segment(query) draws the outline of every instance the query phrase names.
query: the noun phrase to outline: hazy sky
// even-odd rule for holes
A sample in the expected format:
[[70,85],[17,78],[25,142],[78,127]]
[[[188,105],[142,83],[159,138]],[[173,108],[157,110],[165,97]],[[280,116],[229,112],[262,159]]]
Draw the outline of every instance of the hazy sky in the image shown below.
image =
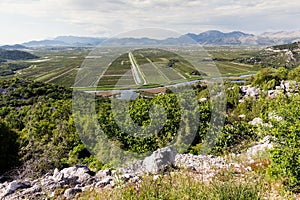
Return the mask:
[[189,32],[200,33],[198,32],[214,29],[225,31],[239,30],[251,33],[260,33],[268,31],[291,30],[300,30],[300,0],[290,0],[286,1],[278,0],[182,0],[133,0],[129,1],[121,0],[112,0],[108,1],[98,0],[0,0],[0,44],[6,44],[19,43],[31,40],[38,40],[63,35],[109,37],[122,32],[140,28],[151,27],[172,29],[183,34]]

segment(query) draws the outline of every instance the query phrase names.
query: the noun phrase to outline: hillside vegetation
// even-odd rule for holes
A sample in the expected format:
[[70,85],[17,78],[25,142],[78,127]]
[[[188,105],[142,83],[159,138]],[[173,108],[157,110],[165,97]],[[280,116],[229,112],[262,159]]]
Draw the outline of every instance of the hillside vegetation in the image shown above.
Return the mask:
[[6,50],[0,49],[0,59],[9,60],[25,60],[34,59],[38,58],[38,57],[30,53],[24,51],[14,50]]
[[[192,90],[185,90],[177,96],[169,89],[166,94],[149,98],[141,96],[129,102],[127,111],[125,101],[96,97],[95,104],[97,119],[104,134],[121,149],[129,153],[140,153],[151,152],[167,145],[178,135],[177,139],[173,145],[178,146],[185,144],[186,138],[190,137],[192,132],[196,133],[191,143],[181,149],[179,153],[189,153],[197,155],[205,153],[227,157],[241,154],[258,141],[269,135],[275,147],[246,165],[252,166],[255,176],[260,181],[258,185],[262,188],[257,188],[253,185],[237,184],[226,185],[229,176],[217,176],[216,181],[221,180],[220,186],[214,185],[218,182],[213,182],[209,186],[195,182],[188,182],[192,188],[170,184],[177,181],[183,184],[192,179],[186,180],[181,176],[166,177],[153,182],[145,177],[145,181],[139,189],[134,185],[123,188],[112,194],[106,191],[104,195],[121,195],[114,198],[130,198],[134,196],[157,199],[171,197],[175,199],[181,195],[196,195],[195,191],[202,191],[204,196],[213,198],[220,193],[230,198],[236,195],[242,195],[241,199],[254,198],[259,199],[265,196],[256,194],[269,192],[268,188],[275,188],[278,193],[282,192],[285,194],[291,192],[295,195],[300,192],[300,156],[300,122],[300,98],[299,94],[300,66],[294,67],[281,66],[275,68],[265,67],[257,72],[255,76],[250,77],[245,84],[254,91],[260,91],[252,95],[247,95],[242,86],[228,82],[224,84],[227,99],[225,112],[219,111],[215,116],[211,114],[214,107],[212,99],[223,100],[218,96],[219,86],[215,86],[211,92],[206,85],[201,83],[193,86]],[[75,120],[78,113],[73,113],[72,106],[72,90],[59,85],[17,78],[13,78],[0,81],[0,145],[2,153],[0,157],[0,174],[6,178],[36,178],[51,172],[56,168],[60,169],[78,164],[85,164],[95,171],[106,168],[112,168],[115,160],[106,161],[98,158],[106,152],[97,151],[102,142],[94,139],[100,137],[100,132],[95,134],[88,125],[93,121],[89,114],[82,116],[82,121],[87,124],[83,130],[76,130]],[[132,129],[128,122],[132,120],[140,126],[146,126],[152,123],[157,123],[162,119],[161,110],[165,110],[166,118],[164,126],[159,130],[152,133],[150,129],[139,129],[132,135],[122,131]],[[212,149],[206,148],[212,140],[205,141],[206,135],[212,121],[219,121],[224,116],[226,124],[213,127],[213,133],[220,131],[220,135]],[[92,142],[89,148],[95,155],[89,152],[79,135],[83,135]],[[277,47],[273,49],[287,48],[293,51],[297,48],[295,44],[291,46]],[[188,103],[188,98],[192,98],[195,93],[197,100],[192,104]],[[199,112],[199,120],[193,123],[195,110]],[[183,109],[180,105],[195,109],[190,113]],[[204,193],[209,188],[218,191],[211,194]],[[161,109],[150,109],[155,104],[160,105]],[[258,118],[262,120],[257,125],[252,121]],[[85,194],[87,198],[91,195],[98,196],[94,192]],[[168,188],[177,187],[178,191],[174,190],[170,192]],[[90,96],[82,91],[82,97]],[[182,119],[185,126],[180,129]],[[81,99],[84,106],[86,99]],[[151,193],[147,192],[146,188],[150,188]],[[215,52],[220,58],[222,54]],[[136,56],[140,60],[145,58]],[[147,137],[138,136],[151,135]]]
[[13,75],[17,72],[16,71],[27,68],[30,66],[30,63],[23,62],[21,61],[35,59],[39,57],[30,53],[22,51],[16,50],[5,50],[0,48],[0,77],[4,77],[8,76]]
[[254,64],[259,65],[262,67],[274,67],[272,68],[284,67],[288,69],[291,69],[297,67],[300,63],[300,42],[296,42],[296,43],[281,45],[266,48],[258,53],[259,54],[252,56],[254,57],[239,59],[239,61],[248,64]]
[[[6,135],[9,130],[17,133],[16,145],[19,145],[18,162],[26,169],[35,174],[44,173],[53,168],[67,166],[79,162],[88,163],[99,169],[102,165],[98,162],[88,153],[78,137],[74,124],[71,107],[71,91],[60,86],[19,79],[14,79],[7,81],[1,81],[0,86],[1,93],[0,114],[4,128]],[[275,136],[280,136],[282,145],[289,145],[289,140],[293,141],[294,137],[290,138],[290,134],[297,134],[298,104],[298,96],[280,96],[274,99],[263,96],[256,100],[249,98],[240,103],[238,100],[241,96],[240,89],[228,90],[227,99],[228,103],[226,123],[222,131],[222,135],[211,153],[219,155],[226,153],[243,151],[251,141],[255,141],[270,133]],[[131,117],[140,125],[149,123],[149,108],[156,103],[161,104],[167,112],[168,120],[163,129],[145,140],[130,136],[122,132],[114,120],[110,100],[98,98],[97,103],[98,120],[104,131],[111,139],[121,141],[123,150],[141,152],[152,151],[167,144],[178,130],[180,114],[176,96],[171,93],[149,99],[141,97],[130,103],[129,116],[120,109],[117,116]],[[203,139],[209,126],[211,107],[209,102],[200,102],[201,97],[209,98],[206,87],[195,87],[199,100],[200,123],[197,129],[197,135],[188,151],[195,154],[199,154]],[[251,84],[267,89],[274,89],[279,80],[291,78],[298,80],[300,73],[297,73],[300,68],[287,72],[284,78],[279,70],[261,70]],[[261,117],[268,122],[267,115],[272,111],[283,117],[286,121],[284,126],[278,124],[279,129],[273,128],[268,131],[264,132],[248,124],[246,120],[251,120],[256,117]],[[15,165],[3,167],[2,171],[10,169]],[[299,180],[296,178],[291,184],[297,186]],[[245,119],[237,117],[242,114],[246,115]],[[283,137],[287,138],[287,144],[283,143]],[[296,145],[293,151],[299,151]],[[275,156],[272,165],[276,165]],[[184,134],[188,134],[188,126]],[[284,176],[279,170],[278,175]],[[287,130],[294,131],[286,134]],[[6,147],[11,148],[16,149],[10,145]],[[280,151],[290,150],[284,148]],[[292,109],[290,113],[287,109]]]

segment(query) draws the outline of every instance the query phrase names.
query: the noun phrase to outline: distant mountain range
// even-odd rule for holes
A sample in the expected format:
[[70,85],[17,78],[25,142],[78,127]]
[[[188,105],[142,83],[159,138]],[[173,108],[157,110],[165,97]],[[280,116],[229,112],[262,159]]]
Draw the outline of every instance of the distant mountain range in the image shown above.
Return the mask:
[[24,43],[20,45],[8,45],[0,47],[4,49],[22,49],[40,47],[93,47],[106,42],[112,45],[152,45],[167,44],[172,45],[198,43],[202,45],[241,45],[264,46],[268,46],[286,44],[295,42],[300,41],[300,31],[287,32],[283,31],[279,32],[268,32],[258,35],[250,34],[238,31],[226,33],[219,31],[215,30],[211,30],[199,34],[189,33],[182,36],[178,38],[169,38],[162,40],[153,39],[149,38],[113,38],[106,41],[108,38],[85,37],[67,36],[60,36],[50,40],[32,41]]
[[29,42],[24,43],[21,45],[28,47],[34,47],[53,46],[96,46],[102,43],[107,38],[102,38],[86,37],[68,36],[60,36],[58,37],[57,37],[52,40],[31,41]]
[[219,31],[212,30],[214,31],[209,31],[198,34],[198,35],[191,33],[186,34],[185,36],[187,36],[191,38],[197,42],[198,43],[206,45],[241,45],[242,43],[241,38],[251,37],[255,36],[254,35],[236,31],[228,33],[224,33]]
[[6,50],[20,50],[29,49],[27,47],[22,45],[17,44],[15,45],[5,45],[0,47],[1,49]]

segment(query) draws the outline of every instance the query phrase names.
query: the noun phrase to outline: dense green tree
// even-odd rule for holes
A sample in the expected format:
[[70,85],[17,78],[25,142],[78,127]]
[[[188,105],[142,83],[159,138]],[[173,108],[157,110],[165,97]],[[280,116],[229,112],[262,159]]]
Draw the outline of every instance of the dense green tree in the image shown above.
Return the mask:
[[40,102],[32,106],[30,111],[26,117],[27,121],[25,127],[22,131],[23,135],[23,139],[21,153],[25,166],[38,173],[44,173],[48,170],[57,167],[62,167],[62,159],[67,158],[70,151],[81,143],[80,139],[76,131],[71,112],[71,100],[64,100],[52,101],[54,100],[46,102]]
[[271,150],[271,154],[272,164],[269,166],[268,171],[271,176],[272,177],[278,180],[282,180],[283,182],[290,190],[300,192],[300,126],[300,120],[299,122],[300,114],[300,106],[299,102],[300,100],[300,96],[295,96],[290,97],[282,96],[271,102],[271,104],[269,107],[269,111],[272,115],[278,117],[273,117],[269,120],[272,122],[272,128],[270,128],[269,133],[276,137],[276,144],[275,149]]
[[294,80],[298,82],[300,82],[300,66],[298,66],[298,67],[292,70],[288,73],[288,76],[289,80]]
[[287,69],[283,67],[279,67],[276,71],[276,75],[274,76],[276,76],[281,80],[286,80],[288,75],[288,70]]

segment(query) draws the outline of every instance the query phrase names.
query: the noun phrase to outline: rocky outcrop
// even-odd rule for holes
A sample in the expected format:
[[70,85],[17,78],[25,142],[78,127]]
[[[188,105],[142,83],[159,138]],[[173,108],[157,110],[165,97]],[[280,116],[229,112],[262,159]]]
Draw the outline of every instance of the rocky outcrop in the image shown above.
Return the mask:
[[217,171],[217,169],[227,169],[229,168],[229,164],[227,164],[225,159],[223,158],[210,155],[201,155],[183,154],[180,154],[176,155],[176,160],[175,164],[176,166],[190,170],[199,172],[200,175],[202,179],[208,181],[216,175]]
[[175,147],[170,146],[158,150],[154,152],[149,156],[144,159],[142,167],[143,168],[145,172],[152,173],[156,173],[168,165],[169,165],[174,163],[176,154],[177,154],[174,148]]
[[[144,173],[155,173],[154,178],[161,175],[160,171],[170,164],[176,167],[183,168],[194,171],[195,173],[195,178],[200,178],[204,181],[209,181],[213,179],[220,170],[232,169],[234,173],[241,173],[252,169],[241,164],[232,162],[228,162],[225,158],[208,155],[176,154],[176,150],[171,146],[157,150],[143,160],[137,161],[128,166],[117,171],[105,170],[101,170],[94,174],[88,167],[82,165],[66,168],[61,170],[55,169],[53,174],[47,174],[36,180],[21,180],[7,181],[0,184],[0,200],[17,199],[54,199],[59,196],[68,199],[74,199],[76,196],[85,191],[89,191],[95,188],[112,188],[119,184],[136,183],[140,184],[142,180],[141,177]],[[271,138],[266,138],[249,149],[246,153],[250,160],[252,156],[264,151],[272,147]]]
[[175,161],[176,151],[173,146],[169,146],[158,150],[154,152],[143,160],[139,160],[126,166],[126,167],[119,169],[119,172],[124,174],[125,173],[133,174],[151,173],[155,174],[159,172],[161,170],[168,165],[173,164]]
[[299,91],[299,84],[295,81],[281,81],[280,85],[280,89],[284,90],[286,94],[290,96],[291,94]]
[[244,98],[249,97],[257,97],[259,96],[261,91],[260,88],[253,87],[249,86],[241,86],[240,88],[243,96]]
[[256,144],[248,149],[245,154],[250,162],[254,162],[254,160],[253,159],[262,155],[268,150],[273,148],[274,147],[274,143],[272,142],[276,139],[274,137],[270,136],[266,136],[260,141]]
[[[120,170],[111,172],[109,169],[105,170],[101,170],[96,173],[92,172],[89,168],[83,165],[78,165],[73,167],[65,168],[61,170],[55,169],[52,175],[48,174],[37,180],[30,181],[28,180],[15,180],[11,182],[7,182],[0,184],[0,199],[24,199],[28,198],[33,199],[42,199],[48,197],[55,198],[56,195],[64,196],[67,199],[73,199],[77,194],[95,187],[100,187],[105,188],[110,187],[114,187],[116,183],[136,182],[140,181],[140,176],[144,173],[156,173],[166,166],[175,162],[175,158],[176,152],[172,146],[157,150],[147,157],[142,161],[138,161]],[[55,194],[57,190],[61,191],[59,194]]]
[[7,182],[0,184],[0,199],[43,199],[47,197],[55,198],[55,195],[60,195],[55,193],[58,189],[64,191],[61,195],[63,195],[68,199],[73,198],[76,194],[86,190],[88,190],[109,176],[110,171],[99,171],[98,174],[103,173],[103,176],[96,176],[88,167],[81,165],[67,168],[61,170],[55,169],[52,175],[47,174],[39,179],[35,180],[15,180],[9,183]]
[[82,192],[82,189],[80,188],[70,188],[66,190],[65,190],[64,195],[67,199],[71,199],[74,198],[76,194]]
[[[282,81],[281,80],[280,85],[276,86],[275,89],[266,91],[266,95],[270,98],[275,98],[281,94],[283,93],[289,96],[295,93],[299,92],[299,84],[295,81]],[[248,85],[244,86],[240,86],[241,94],[241,99],[238,101],[242,102],[245,98],[251,97],[255,98],[259,98],[262,93],[262,90],[259,88]]]

